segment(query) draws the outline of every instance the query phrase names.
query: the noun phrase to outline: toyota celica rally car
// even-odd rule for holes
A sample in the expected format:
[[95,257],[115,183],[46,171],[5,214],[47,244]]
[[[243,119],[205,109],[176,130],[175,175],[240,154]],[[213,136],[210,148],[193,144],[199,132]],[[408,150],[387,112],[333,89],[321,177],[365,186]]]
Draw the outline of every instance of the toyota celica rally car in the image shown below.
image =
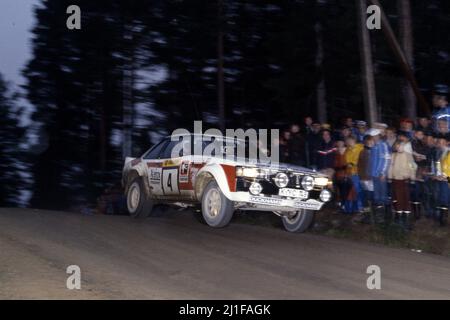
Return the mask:
[[[178,157],[173,157],[173,150],[180,142],[172,136],[164,139],[138,158],[126,158],[123,170],[122,181],[126,197],[127,208],[131,216],[137,218],[147,217],[155,204],[173,204],[185,207],[195,207],[201,210],[200,218],[211,227],[220,228],[227,226],[236,210],[270,211],[281,217],[285,229],[290,232],[305,232],[313,221],[314,212],[321,210],[325,203],[331,201],[330,181],[326,176],[308,169],[287,165],[273,165],[251,164],[247,161],[229,157],[185,155],[181,152]],[[201,142],[203,150],[212,141],[205,141],[204,135],[191,134],[179,138],[190,139],[192,146]],[[232,142],[235,146],[246,142],[234,138]]]

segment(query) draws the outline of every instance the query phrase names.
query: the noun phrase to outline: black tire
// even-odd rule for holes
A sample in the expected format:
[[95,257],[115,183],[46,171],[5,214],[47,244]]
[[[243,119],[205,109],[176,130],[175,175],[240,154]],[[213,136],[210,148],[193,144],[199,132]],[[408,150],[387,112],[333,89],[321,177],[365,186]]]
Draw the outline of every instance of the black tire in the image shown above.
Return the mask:
[[282,219],[283,225],[285,229],[289,232],[296,233],[302,233],[306,231],[311,225],[314,219],[314,212],[312,211],[306,210],[302,210],[297,212],[294,216],[283,216]]
[[208,226],[215,228],[222,228],[228,225],[233,216],[234,211],[234,207],[233,202],[226,198],[215,181],[210,181],[204,190],[201,203],[202,215],[203,219]]
[[204,225],[208,225],[207,224],[204,218],[203,219],[202,211],[201,210],[193,212],[194,218],[200,223]]
[[[127,188],[126,199],[127,208],[128,212],[132,218],[140,219],[145,218],[149,216],[153,208],[153,204],[152,200],[148,199],[148,195],[146,194],[145,189],[144,183],[141,177],[135,177],[130,183]],[[138,197],[136,198],[132,197]]]

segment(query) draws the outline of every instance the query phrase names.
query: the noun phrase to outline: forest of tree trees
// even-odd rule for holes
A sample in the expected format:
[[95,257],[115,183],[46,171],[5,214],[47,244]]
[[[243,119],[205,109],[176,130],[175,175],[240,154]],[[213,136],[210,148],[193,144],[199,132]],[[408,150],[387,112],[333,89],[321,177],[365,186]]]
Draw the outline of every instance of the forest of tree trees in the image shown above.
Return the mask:
[[[2,175],[0,183],[1,205],[25,205],[17,190],[28,189],[31,195],[28,205],[33,207],[58,209],[90,203],[107,187],[120,181],[120,172],[125,155],[138,155],[151,145],[156,137],[167,134],[179,127],[191,128],[194,120],[202,120],[207,126],[280,128],[309,115],[332,122],[338,120],[336,114],[364,119],[364,96],[358,40],[358,7],[360,1],[338,0],[245,1],[239,0],[95,0],[42,0],[35,10],[31,59],[22,72],[27,82],[23,89],[26,98],[33,107],[31,126],[36,134],[34,152],[27,152],[17,146],[26,143],[25,129],[17,125],[21,110],[4,80],[0,78],[0,129],[3,139],[0,151]],[[450,44],[448,30],[450,26],[450,2],[445,0],[398,0],[381,2],[425,96],[433,83],[450,83]],[[369,33],[376,93],[376,106],[384,121],[394,122],[417,103],[383,32],[372,29]],[[66,7],[76,3],[81,9],[81,30],[68,30],[66,26]],[[19,166],[25,166],[30,177],[19,177]]]

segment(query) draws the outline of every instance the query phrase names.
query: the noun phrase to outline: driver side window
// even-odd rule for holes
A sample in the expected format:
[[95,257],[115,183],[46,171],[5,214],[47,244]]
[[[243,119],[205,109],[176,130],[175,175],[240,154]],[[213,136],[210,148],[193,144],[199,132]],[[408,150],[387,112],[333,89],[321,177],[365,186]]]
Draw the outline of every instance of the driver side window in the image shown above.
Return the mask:
[[165,139],[158,144],[156,145],[147,152],[147,154],[145,154],[143,158],[146,160],[159,159],[161,154],[161,151],[165,149],[163,148],[167,145],[168,141],[169,140]]
[[177,145],[181,142],[177,141],[170,141],[166,146],[164,150],[161,155],[161,159],[168,159],[172,158],[172,151],[176,145]]

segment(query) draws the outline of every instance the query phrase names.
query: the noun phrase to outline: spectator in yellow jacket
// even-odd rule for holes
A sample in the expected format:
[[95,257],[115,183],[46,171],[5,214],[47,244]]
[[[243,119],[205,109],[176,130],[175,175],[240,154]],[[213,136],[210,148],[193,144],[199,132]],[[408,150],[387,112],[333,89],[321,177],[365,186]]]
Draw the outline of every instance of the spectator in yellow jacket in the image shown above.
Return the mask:
[[442,174],[443,172],[444,177],[449,178],[450,176],[450,152],[448,152],[444,154],[441,160]]
[[[436,176],[438,197],[437,209],[439,213],[438,216],[439,222],[441,226],[446,226],[448,223],[448,216],[450,196],[449,184],[450,172],[450,150],[447,149],[447,151],[445,151],[440,159],[440,169],[439,175]],[[448,145],[448,139],[447,142]]]
[[344,209],[346,213],[363,212],[363,192],[358,174],[358,167],[357,167],[360,154],[365,147],[361,144],[357,143],[357,139],[353,136],[348,136],[345,141],[347,148],[344,155],[347,168],[347,174],[351,179],[353,192],[355,195],[354,199],[347,200],[344,204]]

